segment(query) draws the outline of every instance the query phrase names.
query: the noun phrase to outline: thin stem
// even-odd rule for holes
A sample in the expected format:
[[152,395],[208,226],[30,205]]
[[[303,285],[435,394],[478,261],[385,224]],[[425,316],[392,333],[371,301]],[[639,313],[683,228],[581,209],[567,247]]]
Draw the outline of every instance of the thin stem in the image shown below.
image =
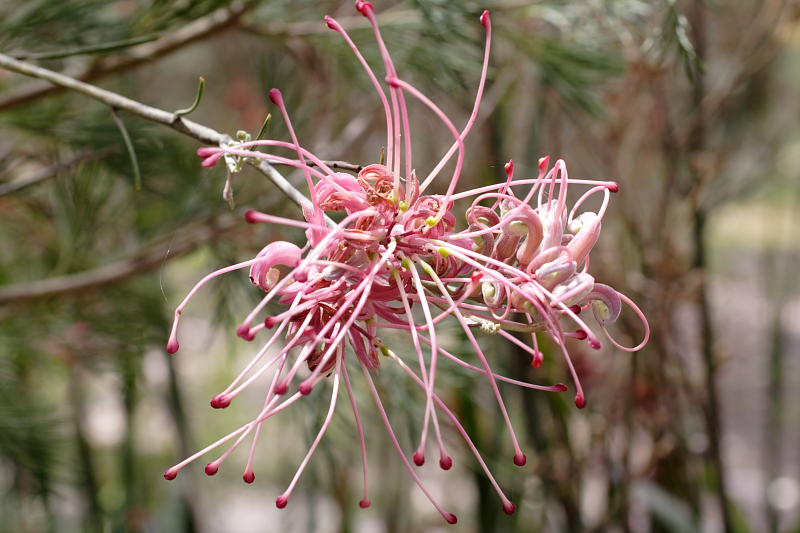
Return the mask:
[[111,107],[111,113],[112,117],[120,132],[125,146],[129,156],[133,173],[135,190],[140,191],[142,188],[142,179],[137,157],[132,140],[122,120],[119,116],[115,108]]

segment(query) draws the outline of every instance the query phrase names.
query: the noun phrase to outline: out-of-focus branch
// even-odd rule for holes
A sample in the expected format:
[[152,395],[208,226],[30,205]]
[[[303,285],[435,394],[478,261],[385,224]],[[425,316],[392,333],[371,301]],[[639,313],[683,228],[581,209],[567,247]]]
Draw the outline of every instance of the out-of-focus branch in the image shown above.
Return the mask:
[[[228,6],[221,8],[182,27],[174,32],[163,36],[157,40],[132,47],[122,54],[94,61],[86,62],[64,73],[66,77],[84,81],[94,80],[153,60],[213,34],[238,24],[240,17],[252,6],[254,2],[234,2]],[[58,84],[54,85],[45,81],[35,81],[10,90],[0,96],[0,111],[26,103],[69,87]]]
[[[123,110],[153,122],[160,123],[206,144],[220,145],[230,140],[229,136],[170,112],[144,104],[118,94],[75,79],[60,73],[45,69],[0,53],[0,67],[25,75],[43,80],[61,87],[83,94],[108,105],[114,109]],[[269,164],[263,161],[249,161],[251,165],[265,175],[286,196],[301,207],[310,205],[310,200],[299,191],[282,175]]]
[[[249,22],[241,26],[244,31],[263,37],[275,37],[286,36],[293,37],[311,35],[330,31],[322,20],[314,20],[285,24]],[[392,25],[415,24],[421,22],[421,18],[418,12],[414,10],[399,10],[395,11],[388,11],[381,14],[381,28]],[[356,16],[337,17],[337,21],[348,31],[359,29],[371,29],[369,20],[360,15]]]
[[148,245],[126,258],[88,271],[29,282],[16,284],[0,288],[0,304],[13,303],[17,304],[50,297],[95,290],[159,267],[168,259],[187,254],[213,237],[234,227],[236,222],[232,215],[224,215],[202,225],[193,224],[167,236],[169,240],[163,239]]
[[[707,239],[708,213],[703,205],[703,190],[711,176],[705,174],[690,162],[689,171],[692,178],[692,189],[689,196],[692,213],[692,223],[693,269],[698,275],[697,295],[699,311],[699,344],[705,372],[705,421],[709,441],[708,460],[713,473],[712,484],[718,500],[724,531],[730,533],[735,531],[733,509],[727,489],[727,472],[724,461],[722,446],[723,429],[719,385],[719,362],[715,345],[717,334],[714,325],[711,306]],[[696,119],[689,131],[687,149],[690,156],[702,153],[707,148],[708,118],[704,111],[707,92],[707,84],[703,70],[697,68],[692,87],[692,98]],[[689,16],[691,23],[693,40],[698,57],[703,63],[707,57],[707,8],[703,2],[693,4]]]
[[0,196],[9,195],[52,178],[65,171],[86,161],[101,159],[115,150],[105,150],[82,153],[76,155],[66,160],[41,169],[28,175],[9,182],[0,183]]

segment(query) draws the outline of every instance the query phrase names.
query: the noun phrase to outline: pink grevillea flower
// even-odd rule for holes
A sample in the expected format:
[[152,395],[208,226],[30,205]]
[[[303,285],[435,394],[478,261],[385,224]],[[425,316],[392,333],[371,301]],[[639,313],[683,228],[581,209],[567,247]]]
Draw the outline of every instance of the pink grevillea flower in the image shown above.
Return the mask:
[[[384,65],[384,86],[341,25],[327,16],[327,26],[341,35],[367,73],[386,112],[386,164],[370,164],[354,175],[335,171],[300,144],[279,91],[274,88],[269,95],[285,119],[292,141],[257,140],[199,149],[204,166],[213,166],[222,158],[235,161],[256,158],[302,169],[310,195],[303,222],[254,211],[247,212],[246,220],[305,228],[307,241],[303,247],[281,241],[270,243],[254,258],[213,272],[198,283],[177,309],[167,351],[177,352],[179,320],[188,301],[206,282],[225,273],[250,267],[250,281],[266,294],[236,331],[246,341],[268,333],[269,337],[237,378],[210,402],[213,408],[226,408],[241,391],[269,371],[271,376],[262,409],[251,421],[165,472],[166,479],[174,479],[181,469],[202,456],[228,444],[227,449],[204,468],[213,476],[224,462],[250,436],[250,451],[243,477],[248,484],[254,481],[253,458],[265,422],[326,382],[330,383],[330,406],[322,425],[290,484],[275,503],[284,508],[331,422],[343,385],[357,428],[363,464],[364,490],[361,507],[369,507],[367,442],[351,380],[351,371],[361,372],[392,442],[414,481],[449,523],[458,520],[433,498],[399,443],[372,376],[382,363],[398,365],[426,395],[418,447],[409,455],[417,466],[423,465],[431,432],[444,470],[454,464],[442,438],[441,419],[452,423],[486,474],[508,514],[515,510],[452,409],[437,393],[436,378],[442,359],[485,376],[492,389],[514,447],[513,462],[521,467],[526,461],[498,386],[500,381],[534,389],[558,392],[568,390],[564,384],[536,385],[497,374],[477,338],[481,335],[500,335],[529,353],[534,368],[542,365],[543,355],[538,348],[538,335],[548,335],[563,355],[575,383],[577,407],[585,406],[585,397],[565,346],[567,337],[585,340],[596,350],[602,342],[580,315],[590,307],[600,330],[621,350],[636,351],[645,344],[650,333],[644,315],[627,297],[608,286],[598,283],[589,272],[589,255],[598,238],[611,195],[619,189],[615,182],[570,179],[564,162],[541,158],[536,178],[516,179],[512,161],[506,165],[507,179],[502,183],[456,193],[463,167],[465,139],[477,117],[484,88],[490,52],[491,23],[488,11],[479,18],[486,32],[484,61],[474,106],[467,123],[460,129],[424,94],[399,77],[379,31],[371,3],[359,1],[356,6],[372,25]],[[421,181],[414,167],[407,103],[415,100],[440,119],[454,143]],[[645,340],[633,348],[625,348],[608,335],[607,326],[619,317],[623,304],[629,304],[645,325]],[[469,363],[442,346],[435,327],[445,319],[457,323],[474,350],[478,364]],[[417,357],[407,362],[381,340],[380,330],[407,331]],[[425,194],[454,155],[455,161],[444,195]],[[458,229],[453,203],[460,200],[468,204],[463,229]],[[566,201],[569,187],[585,191],[570,207]],[[598,211],[581,210],[588,198],[601,197]],[[275,299],[283,310],[263,318],[267,304]],[[343,212],[340,223],[329,222],[325,212]],[[294,152],[296,157],[274,153],[282,148]],[[515,334],[530,335],[530,343],[522,342]]]

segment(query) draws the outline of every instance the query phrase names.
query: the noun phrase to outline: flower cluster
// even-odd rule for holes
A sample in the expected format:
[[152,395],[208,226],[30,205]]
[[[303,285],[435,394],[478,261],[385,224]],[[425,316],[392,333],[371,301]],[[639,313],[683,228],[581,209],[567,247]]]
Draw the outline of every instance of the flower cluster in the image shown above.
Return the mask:
[[[225,408],[246,387],[270,370],[272,376],[261,411],[247,424],[165,472],[167,480],[202,455],[233,441],[224,453],[205,467],[210,476],[252,434],[244,481],[254,482],[253,457],[264,423],[327,380],[331,383],[330,407],[321,428],[286,491],[277,498],[277,507],[284,508],[332,419],[342,384],[347,392],[361,447],[364,476],[363,508],[369,506],[367,454],[364,431],[349,372],[361,371],[395,448],[413,478],[447,522],[456,523],[456,516],[442,508],[428,491],[400,445],[371,375],[385,360],[397,365],[425,392],[425,404],[418,446],[410,458],[418,466],[424,463],[430,433],[434,435],[441,468],[448,470],[453,464],[442,437],[440,416],[450,421],[475,456],[497,492],[504,510],[512,514],[516,506],[507,498],[455,414],[436,392],[436,377],[442,358],[487,377],[506,423],[514,451],[514,463],[522,467],[526,461],[498,386],[500,381],[540,390],[565,392],[566,385],[537,385],[498,375],[476,337],[481,334],[500,335],[529,353],[534,368],[543,364],[536,335],[548,335],[564,356],[576,386],[576,405],[583,407],[586,400],[565,345],[568,337],[585,340],[595,349],[602,343],[580,315],[590,307],[601,331],[620,349],[637,350],[648,340],[633,348],[622,347],[607,334],[606,325],[617,320],[624,302],[633,308],[649,331],[643,314],[627,297],[596,281],[588,271],[590,250],[596,244],[610,196],[619,189],[615,182],[570,179],[564,162],[541,158],[536,178],[515,178],[513,161],[507,164],[505,182],[456,193],[464,161],[464,141],[478,114],[487,72],[491,41],[491,20],[487,11],[480,18],[487,34],[483,66],[473,110],[465,126],[459,131],[439,108],[411,84],[399,78],[380,33],[371,3],[360,1],[355,6],[371,23],[384,63],[386,87],[381,82],[342,26],[328,16],[326,24],[344,38],[371,79],[387,116],[386,164],[370,164],[355,174],[337,172],[299,143],[279,90],[272,89],[269,96],[282,113],[292,141],[251,140],[198,150],[205,167],[214,166],[221,158],[257,158],[303,170],[310,195],[303,222],[249,210],[247,221],[273,223],[303,228],[308,240],[303,247],[285,241],[271,242],[253,259],[218,270],[202,279],[178,307],[167,350],[177,352],[179,319],[188,301],[207,281],[228,272],[249,267],[251,282],[267,293],[238,328],[237,334],[248,341],[267,331],[272,334],[238,377],[210,402],[214,408]],[[418,179],[412,160],[412,147],[407,102],[417,100],[439,118],[455,142],[423,180]],[[473,348],[479,364],[471,364],[446,349],[437,339],[436,326],[446,319],[456,322]],[[380,340],[379,330],[406,330],[418,357],[407,362]],[[425,194],[453,156],[457,157],[444,195]],[[459,200],[468,205],[465,213],[466,227],[458,229],[454,206]],[[580,211],[588,198],[602,197],[598,211]],[[568,188],[580,186],[585,192],[568,207]],[[267,304],[275,299],[281,312],[260,319]],[[275,148],[292,150],[297,158],[273,154]],[[325,213],[341,212],[341,222],[333,223]],[[518,339],[519,332],[530,335],[530,344]]]

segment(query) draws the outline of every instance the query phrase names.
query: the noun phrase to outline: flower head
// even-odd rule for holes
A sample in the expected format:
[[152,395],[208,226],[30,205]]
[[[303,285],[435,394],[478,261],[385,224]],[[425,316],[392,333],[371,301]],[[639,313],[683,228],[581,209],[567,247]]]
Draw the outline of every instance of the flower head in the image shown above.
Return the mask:
[[[219,270],[203,278],[178,307],[167,351],[178,351],[178,321],[187,302],[207,281],[228,272],[249,267],[251,282],[266,294],[236,331],[241,338],[251,341],[263,334],[269,337],[239,376],[210,402],[213,408],[224,408],[265,372],[273,371],[261,412],[248,423],[164,473],[169,480],[198,457],[233,441],[224,453],[206,466],[206,473],[213,476],[227,457],[252,434],[244,481],[254,482],[253,457],[264,423],[324,382],[331,382],[330,408],[318,433],[287,490],[276,501],[277,507],[285,507],[302,473],[331,422],[342,385],[347,392],[358,430],[364,468],[364,493],[361,506],[368,507],[368,465],[364,432],[350,377],[351,371],[361,371],[392,442],[412,477],[448,522],[457,520],[432,497],[401,448],[371,375],[384,361],[397,365],[426,393],[419,445],[410,457],[417,466],[424,464],[431,426],[443,470],[453,466],[441,434],[440,418],[451,421],[489,478],[505,511],[512,514],[516,508],[503,492],[455,414],[437,393],[436,378],[442,358],[487,377],[505,421],[514,449],[513,462],[521,467],[526,461],[498,387],[499,380],[534,389],[564,392],[566,385],[536,385],[497,374],[477,338],[481,335],[499,335],[527,350],[535,368],[543,363],[537,335],[548,335],[560,349],[574,379],[578,408],[585,405],[584,394],[566,348],[566,337],[585,339],[593,349],[602,346],[599,337],[579,315],[590,307],[601,331],[617,319],[625,302],[633,308],[648,329],[645,317],[627,297],[600,283],[589,273],[589,254],[596,243],[611,195],[619,189],[615,182],[570,179],[564,162],[541,158],[536,178],[516,178],[513,161],[507,164],[505,182],[457,193],[465,155],[464,141],[477,117],[485,84],[491,45],[491,19],[487,11],[480,18],[487,34],[484,61],[473,111],[460,131],[432,101],[398,75],[379,30],[371,3],[360,1],[355,6],[371,23],[383,59],[386,85],[381,83],[345,30],[332,18],[326,17],[327,25],[342,36],[366,71],[385,110],[387,137],[386,162],[366,166],[354,175],[336,171],[300,144],[279,91],[274,88],[269,95],[287,122],[291,141],[251,140],[198,150],[205,166],[213,166],[221,159],[257,158],[302,169],[311,198],[301,222],[251,210],[245,215],[249,223],[273,223],[305,228],[307,241],[302,247],[284,241],[271,242],[252,259]],[[415,99],[436,115],[453,137],[453,145],[421,181],[414,168],[407,103]],[[481,363],[475,366],[447,350],[437,338],[437,325],[447,319],[459,325]],[[417,360],[406,361],[380,339],[381,330],[405,330],[412,341]],[[444,195],[429,194],[428,189],[454,155],[456,161]],[[603,199],[598,211],[580,211],[586,200],[597,195]],[[453,206],[460,200],[469,202],[461,228]],[[266,305],[274,299],[281,307],[281,312],[261,318]],[[575,203],[568,206],[567,193],[572,186],[585,190]],[[333,224],[326,216],[330,212],[342,212],[342,221]],[[512,332],[530,334],[531,346],[519,340]],[[281,148],[295,152],[296,158],[274,153]]]

